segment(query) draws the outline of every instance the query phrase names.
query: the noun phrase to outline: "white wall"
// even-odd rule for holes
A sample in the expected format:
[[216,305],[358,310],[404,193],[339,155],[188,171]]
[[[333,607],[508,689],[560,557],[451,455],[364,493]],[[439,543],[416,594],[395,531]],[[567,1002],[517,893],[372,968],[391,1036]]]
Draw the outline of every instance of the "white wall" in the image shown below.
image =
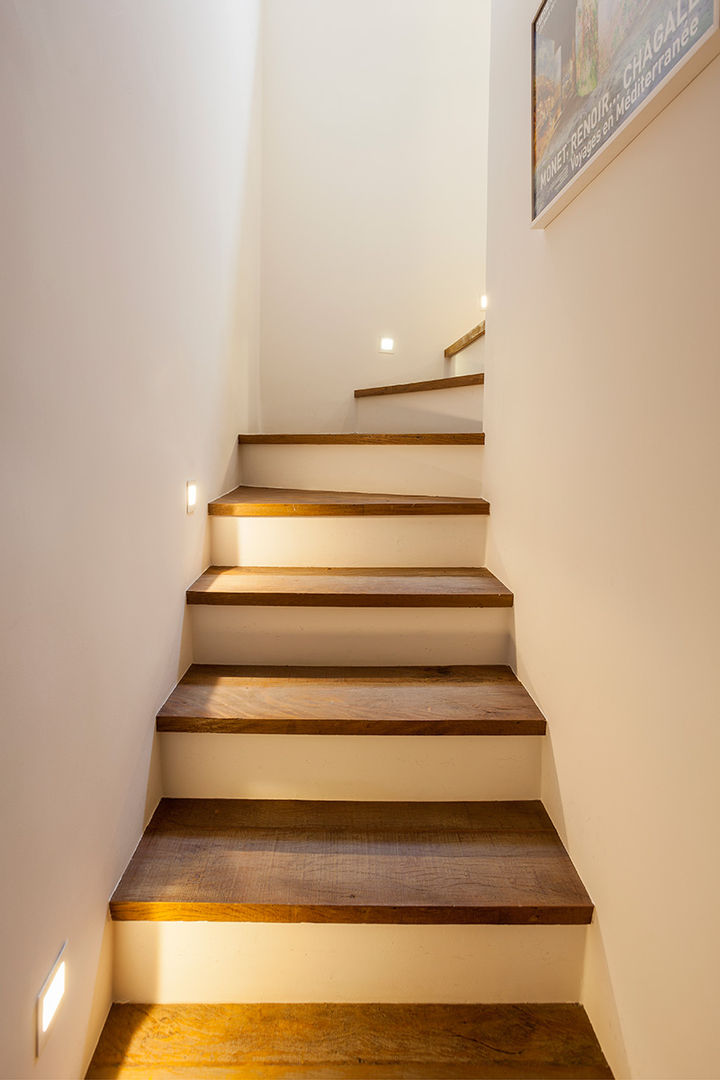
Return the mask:
[[[487,82],[489,58],[489,0],[265,0],[264,82],[262,354],[263,423],[266,431],[352,430],[355,422],[352,392],[356,387],[445,374],[442,349],[473,326],[480,318],[479,298],[484,289]],[[389,357],[377,353],[381,333],[397,340],[397,352]]]
[[716,477],[720,458],[720,349],[717,330],[720,144],[720,61],[715,60],[549,228],[539,235],[529,229],[530,128],[530,25],[538,0],[493,3],[490,149],[488,281],[490,301],[486,403],[486,473],[491,504],[489,564],[514,591],[519,673],[548,717],[550,734],[543,795],[597,906],[586,967],[584,1001],[618,1075],[659,1080],[717,1078],[718,898],[720,702],[718,643],[720,519]]
[[[0,6],[0,120],[2,163],[0,298],[2,543],[0,827],[2,831],[0,994],[0,1075],[7,1077],[80,1077],[109,1002],[109,949],[100,955],[109,896],[135,845],[158,790],[149,775],[155,711],[175,682],[181,658],[185,587],[207,561],[205,500],[228,488],[235,472],[237,430],[250,424],[248,387],[257,349],[258,155],[254,148],[257,101],[258,0],[62,0],[6,0]],[[68,942],[68,992],[42,1057],[34,1064],[34,997],[65,938]],[[199,483],[200,512],[186,517],[183,485],[191,477]]]

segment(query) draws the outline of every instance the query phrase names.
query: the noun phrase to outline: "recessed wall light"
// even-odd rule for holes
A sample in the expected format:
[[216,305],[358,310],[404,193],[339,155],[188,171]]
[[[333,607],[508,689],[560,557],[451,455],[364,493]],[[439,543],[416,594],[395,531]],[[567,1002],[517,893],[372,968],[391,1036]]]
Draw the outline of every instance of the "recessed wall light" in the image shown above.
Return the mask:
[[186,510],[188,514],[193,514],[197,501],[197,484],[189,480],[186,484]]
[[383,353],[390,353],[394,352],[395,342],[393,338],[389,337],[381,337],[380,342],[380,351]]
[[65,941],[37,997],[36,1020],[36,1057],[40,1054],[48,1035],[50,1027],[65,993],[66,985],[66,960],[64,954],[67,943]]
[[480,299],[481,310],[482,309],[484,313],[488,307],[488,299],[487,295],[483,294]]

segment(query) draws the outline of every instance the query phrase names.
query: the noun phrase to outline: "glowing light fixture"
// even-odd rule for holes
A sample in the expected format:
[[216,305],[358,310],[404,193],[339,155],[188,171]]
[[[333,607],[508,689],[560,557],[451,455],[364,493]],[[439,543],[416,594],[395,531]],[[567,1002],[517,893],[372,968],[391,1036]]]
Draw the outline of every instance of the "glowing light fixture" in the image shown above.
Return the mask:
[[197,502],[197,484],[189,480],[186,484],[186,510],[188,514],[193,514]]
[[64,954],[67,943],[65,941],[37,997],[36,1056],[40,1054],[48,1035],[49,1030],[66,991],[66,962]]
[[484,313],[488,307],[488,299],[487,295],[483,294],[480,299],[481,310],[482,309]]
[[395,342],[393,338],[389,337],[382,337],[380,340],[380,351],[384,353],[390,353],[394,352]]

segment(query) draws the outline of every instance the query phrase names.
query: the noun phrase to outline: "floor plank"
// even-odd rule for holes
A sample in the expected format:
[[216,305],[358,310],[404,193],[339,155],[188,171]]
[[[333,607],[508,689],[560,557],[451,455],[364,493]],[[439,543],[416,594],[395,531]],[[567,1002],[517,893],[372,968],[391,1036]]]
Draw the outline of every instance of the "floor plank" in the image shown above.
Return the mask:
[[115,920],[235,921],[440,924],[444,923],[577,925],[591,922],[593,906],[540,802],[416,803],[183,799],[162,799],[110,903]]
[[198,605],[412,607],[511,607],[514,594],[485,568],[376,568],[210,567],[187,589],[187,604]]
[[484,373],[469,374],[400,384],[392,384],[359,389],[355,390],[354,394],[355,398],[392,395],[463,387],[484,384]]
[[544,735],[546,728],[545,718],[509,667],[294,668],[192,665],[158,713],[157,731],[267,734],[384,735]]
[[179,1078],[205,1080],[292,1080],[309,1077],[315,1080],[469,1080],[612,1080],[612,1075],[582,1006],[567,1004],[498,1005],[263,1004],[259,1005],[113,1005],[87,1074],[87,1080],[138,1080]]
[[464,497],[386,494],[241,486],[209,503],[208,511],[211,516],[373,516],[444,515],[485,515],[489,513],[489,504],[485,499]]

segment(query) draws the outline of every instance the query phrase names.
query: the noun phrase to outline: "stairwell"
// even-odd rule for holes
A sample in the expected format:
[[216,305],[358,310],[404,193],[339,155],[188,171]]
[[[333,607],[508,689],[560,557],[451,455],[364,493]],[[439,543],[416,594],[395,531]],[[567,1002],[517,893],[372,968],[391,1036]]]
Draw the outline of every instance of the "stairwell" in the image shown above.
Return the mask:
[[[115,938],[114,1004],[87,1078],[128,1077],[500,1078],[612,1077],[579,999],[586,929],[594,914],[590,900],[539,798],[541,745],[547,722],[509,667],[513,592],[482,565],[489,504],[482,498],[482,373],[356,390],[358,434],[240,435],[243,485],[210,503],[214,563],[189,589],[195,661],[158,714],[165,794],[110,902]],[[482,337],[473,331],[457,343],[459,351]]]

